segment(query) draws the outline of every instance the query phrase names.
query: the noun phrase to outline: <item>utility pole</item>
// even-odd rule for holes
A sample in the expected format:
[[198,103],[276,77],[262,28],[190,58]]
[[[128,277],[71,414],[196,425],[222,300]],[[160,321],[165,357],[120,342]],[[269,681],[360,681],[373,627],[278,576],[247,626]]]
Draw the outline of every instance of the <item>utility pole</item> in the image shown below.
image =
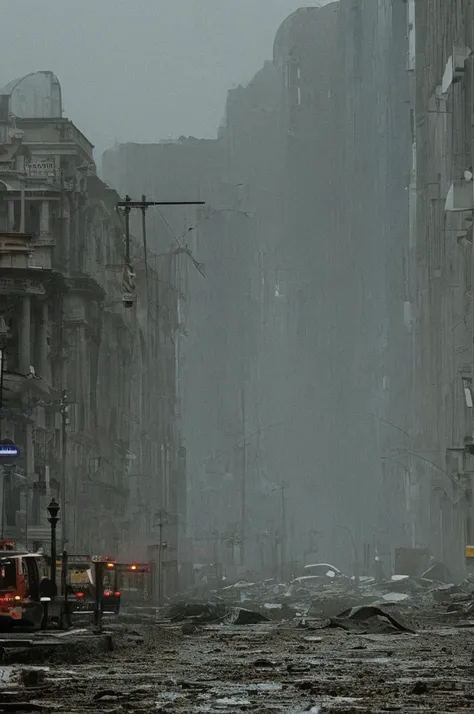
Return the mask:
[[221,584],[219,562],[219,543],[220,537],[219,533],[216,529],[214,532],[213,530],[214,542],[214,550],[213,554],[214,564],[214,568],[216,580],[216,584],[217,590],[221,590]]
[[167,543],[163,541],[163,533],[164,519],[170,515],[165,510],[160,510],[157,514],[159,520],[158,524],[159,530],[159,542],[158,547],[159,551],[158,558],[158,605],[162,607],[163,601],[163,583],[164,579],[163,558],[163,552],[167,547]]
[[[205,201],[147,201],[143,194],[141,201],[132,201],[129,195],[126,195],[125,200],[117,203],[118,207],[123,208],[125,219],[125,270],[127,274],[127,282],[129,283],[133,277],[134,273],[131,265],[130,252],[130,213],[132,208],[137,208],[141,210],[142,214],[142,235],[146,259],[146,212],[149,206],[176,206],[199,205],[205,205]],[[131,308],[134,302],[133,287],[129,285],[126,291],[128,294],[123,296],[123,303],[125,307]]]
[[286,505],[285,490],[285,486],[284,481],[281,486],[281,578],[283,582],[285,580],[286,568]]
[[146,196],[142,194],[142,206],[141,210],[142,214],[142,236],[144,253],[145,273],[145,279],[147,294],[148,299],[148,272],[147,249],[147,241],[146,218]]
[[66,427],[69,422],[69,407],[67,391],[64,389],[62,393],[60,405],[61,419],[61,438],[60,442],[61,452],[61,485],[60,496],[62,517],[61,538],[61,549],[63,552],[66,548],[67,539],[66,498],[67,474],[67,431]]
[[[4,318],[0,316],[0,440],[3,439],[2,428],[3,390],[3,377],[5,368],[6,356],[6,347],[8,336],[8,327]],[[5,521],[5,502],[6,490],[5,486],[6,476],[6,467],[0,463],[0,473],[2,480],[1,485],[0,496],[1,508],[0,506],[1,528],[1,538],[4,539]]]
[[162,605],[163,591],[163,567],[162,558],[163,536],[163,521],[160,515],[159,528],[159,552],[158,575],[158,605],[161,606]]
[[243,432],[242,455],[241,497],[241,544],[240,548],[241,560],[241,566],[245,566],[245,551],[246,529],[246,508],[247,464],[246,431],[246,422],[245,399],[244,390],[242,387],[241,392],[241,415]]

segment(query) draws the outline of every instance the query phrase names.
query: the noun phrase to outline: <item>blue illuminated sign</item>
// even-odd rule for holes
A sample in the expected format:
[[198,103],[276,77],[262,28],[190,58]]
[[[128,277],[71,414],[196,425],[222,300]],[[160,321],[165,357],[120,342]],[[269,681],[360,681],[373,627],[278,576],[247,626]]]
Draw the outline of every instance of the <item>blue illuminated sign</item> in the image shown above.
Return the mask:
[[7,458],[16,458],[20,456],[20,447],[12,443],[0,443],[0,457]]

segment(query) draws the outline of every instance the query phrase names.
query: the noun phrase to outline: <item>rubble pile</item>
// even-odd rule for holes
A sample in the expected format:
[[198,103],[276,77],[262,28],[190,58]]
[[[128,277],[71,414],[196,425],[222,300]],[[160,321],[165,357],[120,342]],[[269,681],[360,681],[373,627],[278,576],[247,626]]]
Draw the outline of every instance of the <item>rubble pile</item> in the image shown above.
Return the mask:
[[[383,579],[366,576],[349,578],[332,566],[324,564],[323,573],[296,578],[289,583],[271,579],[251,582],[242,580],[208,592],[207,599],[203,603],[202,592],[190,592],[187,600],[171,604],[166,616],[173,622],[191,622],[195,624],[229,624],[244,625],[275,621],[292,623],[301,627],[316,628],[327,626],[342,627],[348,631],[366,631],[374,632],[413,631],[412,626],[404,624],[401,629],[391,618],[401,621],[396,612],[403,611],[405,617],[414,618],[420,612],[425,617],[474,617],[474,580],[467,579],[456,585],[448,568],[440,563],[435,563],[419,577],[397,574]],[[360,612],[371,613],[370,617],[361,617]]]

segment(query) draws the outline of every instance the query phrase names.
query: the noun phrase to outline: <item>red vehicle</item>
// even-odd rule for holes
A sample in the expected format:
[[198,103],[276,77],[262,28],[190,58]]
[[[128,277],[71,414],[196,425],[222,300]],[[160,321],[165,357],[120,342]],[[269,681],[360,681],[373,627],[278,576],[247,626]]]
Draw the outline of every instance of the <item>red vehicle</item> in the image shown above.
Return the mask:
[[40,629],[43,621],[44,611],[40,595],[40,581],[39,560],[41,556],[23,551],[19,551],[9,548],[0,550],[0,630],[7,630],[17,626],[21,626],[34,629]]

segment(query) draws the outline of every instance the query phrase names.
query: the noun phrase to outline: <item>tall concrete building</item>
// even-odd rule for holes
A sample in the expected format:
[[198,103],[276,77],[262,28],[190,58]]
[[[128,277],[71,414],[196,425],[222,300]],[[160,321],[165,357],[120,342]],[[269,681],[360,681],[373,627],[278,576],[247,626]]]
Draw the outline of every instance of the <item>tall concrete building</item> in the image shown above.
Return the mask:
[[[366,363],[359,352],[355,354],[353,379],[367,363],[373,377],[373,411],[378,425],[372,449],[382,464],[371,472],[380,474],[383,499],[376,508],[378,525],[374,524],[382,549],[393,551],[395,545],[417,548],[461,571],[464,566],[464,547],[472,542],[472,319],[471,278],[473,193],[472,184],[472,88],[473,10],[471,2],[449,2],[435,9],[431,2],[382,3],[342,0],[340,7],[340,30],[345,42],[344,71],[344,154],[346,229],[353,235],[353,263],[362,283],[358,299],[365,293],[365,318],[355,324],[364,330],[364,344],[373,345],[374,360]],[[358,383],[366,393],[370,388],[369,374]]]
[[[336,516],[345,482],[327,476],[335,470],[334,456],[341,441],[337,426],[339,374],[342,370],[341,332],[330,336],[338,306],[334,299],[334,274],[341,274],[339,250],[336,239],[338,192],[336,172],[341,153],[337,131],[337,5],[301,10],[283,22],[275,41],[273,62],[267,62],[247,86],[229,91],[225,120],[215,141],[181,139],[175,143],[151,146],[123,145],[104,154],[104,178],[122,191],[174,198],[200,197],[209,204],[185,238],[195,258],[206,266],[206,281],[193,268],[188,274],[186,338],[182,341],[183,433],[187,449],[188,481],[188,532],[207,543],[207,557],[213,557],[217,540],[222,560],[272,568],[308,548],[319,530],[320,550],[328,558],[347,537]],[[173,224],[177,236],[194,224]],[[188,181],[191,169],[196,188]]]
[[[180,381],[182,431],[187,453],[187,533],[194,536],[202,556],[236,562],[273,569],[306,551],[349,567],[379,555],[393,569],[396,549],[407,549],[422,560],[430,555],[462,568],[464,545],[472,539],[472,310],[470,269],[472,246],[472,10],[470,2],[451,3],[435,14],[429,2],[370,2],[345,0],[318,8],[302,8],[284,20],[275,37],[273,56],[247,86],[229,91],[225,119],[216,140],[181,139],[173,144],[117,146],[104,156],[105,177],[120,190],[157,196],[205,199],[209,205],[200,216],[171,216],[172,234],[159,217],[155,226],[172,245],[176,235],[188,252],[182,314],[186,315],[177,364]],[[206,280],[193,266],[189,256],[206,265]]]
[[345,436],[345,455],[358,453],[357,477],[347,487],[348,502],[358,500],[361,487],[367,502],[362,518],[359,548],[364,543],[392,566],[395,546],[412,547],[420,543],[414,530],[416,490],[416,480],[403,453],[413,446],[414,425],[413,380],[413,356],[415,304],[413,262],[414,249],[410,213],[412,202],[411,180],[412,166],[413,99],[410,48],[410,18],[407,3],[365,3],[360,0],[342,0],[339,6],[338,33],[341,58],[341,76],[338,96],[342,153],[338,180],[340,191],[338,242],[341,247],[341,279],[338,286],[342,300],[336,323],[346,332],[346,362],[341,376],[346,397],[338,418]]
[[[15,464],[3,468],[2,533],[30,546],[47,542],[46,505],[53,496],[61,505],[62,540],[70,552],[98,553],[141,559],[158,542],[160,511],[175,512],[182,457],[170,412],[175,383],[166,348],[176,320],[176,299],[160,290],[151,254],[145,272],[143,250],[132,236],[132,253],[136,267],[139,298],[133,309],[125,309],[122,300],[122,277],[124,262],[124,219],[116,207],[120,197],[96,176],[92,145],[70,120],[63,117],[60,84],[52,72],[38,72],[11,83],[0,92],[0,319],[4,353],[2,386],[1,436],[18,443],[22,454]],[[165,529],[171,583],[177,562],[176,517],[167,517]],[[168,310],[170,328],[160,327],[153,304]]]
[[426,2],[412,3],[414,35],[416,183],[416,237],[414,266],[417,278],[415,387],[417,428],[415,445],[411,450],[412,468],[417,469],[420,483],[429,484],[423,490],[424,526],[434,555],[460,568],[464,561],[464,545],[473,543],[474,535],[472,528],[473,428],[472,417],[473,321],[471,269],[472,261],[472,228],[474,201],[472,177],[473,153],[473,86],[474,12],[471,2],[446,2],[435,14]]

